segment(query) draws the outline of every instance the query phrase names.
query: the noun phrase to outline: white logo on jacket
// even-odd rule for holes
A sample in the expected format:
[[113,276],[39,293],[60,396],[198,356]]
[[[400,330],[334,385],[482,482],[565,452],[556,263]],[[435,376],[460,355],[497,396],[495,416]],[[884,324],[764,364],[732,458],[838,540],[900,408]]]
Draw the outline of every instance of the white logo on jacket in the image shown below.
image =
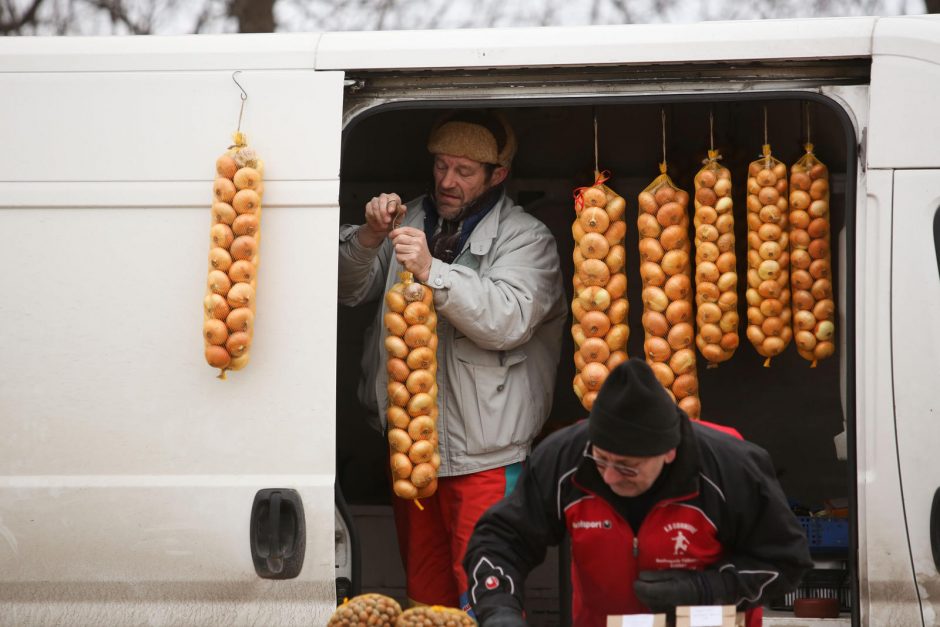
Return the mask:
[[571,524],[572,529],[612,529],[612,522],[607,519],[604,520],[579,520],[575,521]]
[[674,543],[673,547],[674,551],[674,555],[684,554],[687,550],[689,546],[689,539],[680,529],[676,535],[670,538]]

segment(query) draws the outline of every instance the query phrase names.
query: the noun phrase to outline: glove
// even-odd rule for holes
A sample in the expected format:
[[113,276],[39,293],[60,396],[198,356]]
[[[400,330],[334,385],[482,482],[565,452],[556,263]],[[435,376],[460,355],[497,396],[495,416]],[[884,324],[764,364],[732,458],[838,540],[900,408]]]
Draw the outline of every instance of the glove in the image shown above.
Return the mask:
[[504,607],[499,607],[487,613],[485,618],[481,620],[480,625],[483,627],[527,627],[527,623],[521,614],[515,609]]
[[703,573],[698,571],[677,569],[646,571],[640,571],[638,578],[634,583],[634,590],[638,599],[654,612],[663,612],[671,610],[680,605],[711,605],[713,601],[710,589]]

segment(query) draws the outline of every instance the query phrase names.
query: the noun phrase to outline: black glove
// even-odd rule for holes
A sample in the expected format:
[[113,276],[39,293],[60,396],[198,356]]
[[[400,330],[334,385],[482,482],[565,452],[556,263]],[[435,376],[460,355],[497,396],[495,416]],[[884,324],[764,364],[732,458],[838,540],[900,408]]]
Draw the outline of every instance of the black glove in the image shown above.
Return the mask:
[[676,569],[669,570],[641,571],[633,586],[638,599],[654,612],[665,612],[681,605],[710,605],[716,603],[716,597],[726,595],[714,595],[712,578],[721,581],[720,573],[713,571],[699,571]]
[[486,617],[481,620],[480,625],[483,627],[527,627],[527,623],[523,617],[517,610],[506,607],[499,607],[486,613]]

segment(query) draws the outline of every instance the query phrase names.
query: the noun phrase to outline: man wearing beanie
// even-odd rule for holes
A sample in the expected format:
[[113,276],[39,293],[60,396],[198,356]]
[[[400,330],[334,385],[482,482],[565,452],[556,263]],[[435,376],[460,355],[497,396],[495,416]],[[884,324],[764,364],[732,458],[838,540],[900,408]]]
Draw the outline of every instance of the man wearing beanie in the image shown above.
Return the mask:
[[[392,496],[400,549],[406,572],[408,597],[413,604],[469,607],[462,557],[478,516],[512,490],[532,443],[549,414],[567,310],[555,242],[547,227],[514,204],[503,189],[517,145],[513,131],[504,115],[486,111],[461,111],[446,115],[433,126],[426,146],[433,159],[433,181],[430,193],[404,204],[396,193],[380,194],[365,204],[365,224],[343,226],[340,233],[339,296],[341,304],[354,305],[383,297],[405,269],[431,290],[438,319],[437,375],[438,395],[439,479],[435,496],[422,500],[423,512],[411,502]],[[375,426],[384,431],[387,390],[384,307],[379,307],[376,318],[366,337],[360,400],[376,414]]]
[[533,453],[513,493],[482,515],[469,544],[464,564],[469,578],[471,604],[483,627],[525,626],[523,589],[527,574],[545,558],[546,547],[558,545],[566,535],[571,539],[573,624],[579,627],[604,627],[608,615],[674,611],[676,606],[734,604],[747,612],[747,627],[760,626],[762,603],[795,590],[803,573],[812,566],[804,531],[789,508],[766,451],[707,423],[693,423],[674,403],[644,360],[632,359],[613,369],[599,392],[588,419],[551,434]]

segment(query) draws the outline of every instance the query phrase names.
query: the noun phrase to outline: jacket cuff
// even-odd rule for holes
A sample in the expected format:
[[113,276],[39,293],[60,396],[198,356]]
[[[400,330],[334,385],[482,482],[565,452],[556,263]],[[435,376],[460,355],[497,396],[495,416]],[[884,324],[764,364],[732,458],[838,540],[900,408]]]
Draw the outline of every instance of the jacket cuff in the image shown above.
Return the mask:
[[481,624],[485,624],[486,619],[497,613],[510,611],[515,612],[522,616],[523,609],[517,598],[508,592],[500,592],[496,591],[485,595],[478,601],[472,604],[473,610],[478,619]]
[[432,258],[431,266],[426,284],[434,290],[447,289],[451,287],[448,276],[450,265],[436,258]]
[[382,245],[382,243],[374,248],[365,247],[361,244],[358,237],[358,232],[361,226],[357,225],[345,225],[341,227],[339,237],[341,244],[346,244],[346,251],[347,255],[351,260],[365,264],[370,262],[377,257]]

